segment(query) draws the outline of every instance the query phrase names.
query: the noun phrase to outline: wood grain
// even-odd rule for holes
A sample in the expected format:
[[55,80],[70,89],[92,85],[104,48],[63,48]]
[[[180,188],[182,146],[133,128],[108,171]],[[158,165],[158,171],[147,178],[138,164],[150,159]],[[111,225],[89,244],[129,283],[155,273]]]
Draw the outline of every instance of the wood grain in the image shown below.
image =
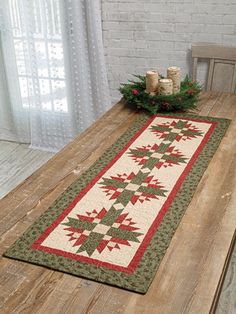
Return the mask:
[[192,46],[192,57],[196,58],[210,58],[226,60],[232,60],[236,61],[236,47],[234,46],[225,46],[209,43],[194,43]]
[[193,60],[192,71],[192,77],[195,82],[197,75],[197,69],[198,61],[202,61],[202,59],[206,59],[209,62],[208,71],[206,86],[206,90],[209,91],[211,90],[232,93],[236,93],[236,47],[225,46],[221,46],[212,44],[204,43],[197,43],[192,45],[192,56]]
[[[37,266],[4,258],[0,259],[0,279],[2,284],[0,288],[0,309],[5,313],[130,313],[210,313],[215,296],[219,290],[219,284],[234,233],[236,217],[235,209],[236,201],[236,175],[232,169],[236,169],[236,143],[234,139],[236,132],[236,95],[209,92],[204,94],[199,103],[199,110],[200,114],[234,119],[228,131],[212,160],[200,183],[183,219],[173,238],[154,280],[147,294],[143,296],[120,289],[100,284]],[[0,202],[0,228],[1,234],[0,249],[2,253],[58,196],[64,190],[85,170],[131,125],[137,114],[123,107],[122,103],[118,104],[93,126],[76,139],[5,197]]]
[[29,176],[37,169],[47,161],[54,154],[31,149],[29,149],[27,144],[19,144],[11,142],[0,141],[0,187],[1,185],[0,194],[0,199],[13,189],[25,179]]

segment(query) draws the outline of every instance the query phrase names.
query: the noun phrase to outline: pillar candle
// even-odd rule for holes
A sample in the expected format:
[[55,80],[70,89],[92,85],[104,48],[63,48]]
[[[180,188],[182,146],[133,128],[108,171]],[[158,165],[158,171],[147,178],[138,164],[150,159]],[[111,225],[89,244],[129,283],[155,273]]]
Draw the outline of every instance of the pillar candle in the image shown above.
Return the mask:
[[171,95],[173,92],[173,81],[170,79],[160,79],[159,82],[159,93],[162,95]]
[[175,66],[174,66],[167,68],[167,78],[172,80],[173,82],[173,93],[177,93],[180,92],[180,87],[181,77],[180,68]]
[[158,88],[158,72],[156,71],[148,71],[146,74],[146,92],[151,94],[155,94],[157,92]]

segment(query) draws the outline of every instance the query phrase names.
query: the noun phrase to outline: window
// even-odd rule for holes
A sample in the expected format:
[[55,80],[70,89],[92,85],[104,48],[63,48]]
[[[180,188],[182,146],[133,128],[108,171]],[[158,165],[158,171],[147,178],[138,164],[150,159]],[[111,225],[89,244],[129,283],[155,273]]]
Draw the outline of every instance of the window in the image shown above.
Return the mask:
[[[59,0],[47,0],[43,1],[33,0],[29,4],[31,28],[25,26],[23,17],[26,11],[25,6],[23,9],[24,1],[20,0],[9,0],[9,9],[12,32],[12,41],[14,46],[22,103],[23,108],[27,109],[31,103],[36,104],[43,110],[57,112],[68,112],[68,107],[66,95],[66,84],[64,60],[63,42],[60,17]],[[34,97],[34,102],[31,101],[31,97]],[[39,101],[35,101],[35,94],[38,100]]]

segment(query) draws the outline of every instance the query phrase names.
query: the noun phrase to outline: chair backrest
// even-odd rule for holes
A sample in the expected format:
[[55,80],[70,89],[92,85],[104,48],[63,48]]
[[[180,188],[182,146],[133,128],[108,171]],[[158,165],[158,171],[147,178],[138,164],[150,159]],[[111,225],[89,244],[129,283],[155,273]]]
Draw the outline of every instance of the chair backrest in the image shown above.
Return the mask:
[[201,43],[197,43],[192,45],[192,54],[193,62],[192,77],[193,81],[196,81],[197,75],[197,66],[199,59],[208,59],[209,63],[207,79],[206,86],[206,90],[213,90],[234,93],[236,93],[236,47],[218,46],[220,45]]

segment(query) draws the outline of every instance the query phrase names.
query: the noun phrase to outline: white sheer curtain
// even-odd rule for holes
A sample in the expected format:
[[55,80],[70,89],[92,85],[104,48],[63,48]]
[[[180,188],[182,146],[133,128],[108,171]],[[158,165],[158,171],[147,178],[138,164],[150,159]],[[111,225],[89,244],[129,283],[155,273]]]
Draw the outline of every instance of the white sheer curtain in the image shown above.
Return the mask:
[[0,66],[0,139],[12,140],[22,142],[30,143],[32,147],[53,151],[57,151],[89,125],[110,107],[110,102],[103,50],[100,4],[100,0],[0,0],[0,27],[1,33]]

